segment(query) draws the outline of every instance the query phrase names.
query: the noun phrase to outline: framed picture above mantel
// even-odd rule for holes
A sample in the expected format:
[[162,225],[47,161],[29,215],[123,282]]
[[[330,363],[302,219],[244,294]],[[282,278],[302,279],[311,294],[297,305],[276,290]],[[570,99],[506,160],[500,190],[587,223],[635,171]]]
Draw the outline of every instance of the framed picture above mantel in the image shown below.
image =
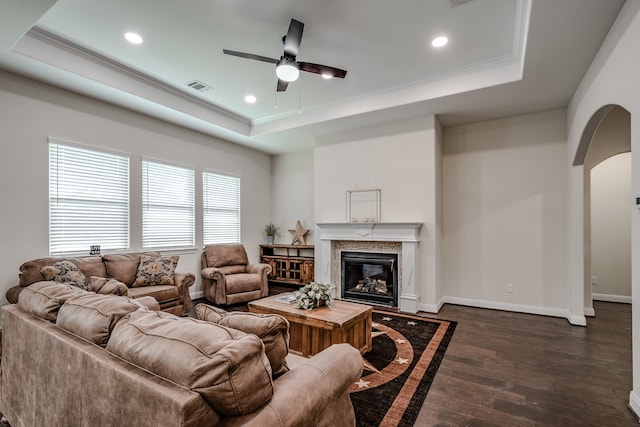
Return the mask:
[[364,189],[362,190],[350,190],[346,192],[346,223],[377,223],[381,221],[381,189]]

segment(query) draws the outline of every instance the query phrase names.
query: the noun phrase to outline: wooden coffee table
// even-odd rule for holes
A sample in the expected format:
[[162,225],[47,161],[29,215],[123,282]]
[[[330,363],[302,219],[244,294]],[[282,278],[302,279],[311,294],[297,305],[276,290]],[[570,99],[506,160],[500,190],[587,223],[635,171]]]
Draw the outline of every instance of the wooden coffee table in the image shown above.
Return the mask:
[[332,307],[322,307],[309,310],[297,309],[295,303],[291,304],[275,301],[279,294],[259,300],[253,301],[248,304],[250,312],[264,314],[278,314],[286,318],[290,324],[290,341],[289,346],[290,352],[307,357],[315,355],[333,344],[340,343],[348,343],[358,350],[363,354],[371,350],[372,346],[371,336],[372,318],[372,307],[366,305],[337,300],[332,300]]

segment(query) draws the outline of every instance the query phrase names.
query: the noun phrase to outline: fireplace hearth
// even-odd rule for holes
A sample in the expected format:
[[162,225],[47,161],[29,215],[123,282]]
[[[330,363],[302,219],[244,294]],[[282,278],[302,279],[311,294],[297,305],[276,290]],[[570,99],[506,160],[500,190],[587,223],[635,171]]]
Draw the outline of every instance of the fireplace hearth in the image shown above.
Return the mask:
[[397,307],[398,303],[398,254],[391,253],[350,252],[345,251],[341,253],[341,270],[342,274],[341,293],[342,299],[362,302],[393,307]]

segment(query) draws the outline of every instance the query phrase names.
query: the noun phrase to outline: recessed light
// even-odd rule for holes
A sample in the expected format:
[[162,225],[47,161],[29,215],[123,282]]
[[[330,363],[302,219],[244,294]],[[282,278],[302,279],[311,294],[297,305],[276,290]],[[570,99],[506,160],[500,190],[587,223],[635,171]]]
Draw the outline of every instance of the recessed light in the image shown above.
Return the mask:
[[333,74],[329,73],[322,73],[321,76],[325,79],[331,79],[333,78]]
[[245,101],[246,102],[252,104],[256,102],[257,100],[257,99],[254,95],[248,94],[250,95],[246,95],[244,99]]
[[143,43],[143,39],[139,34],[131,32],[127,32],[124,36],[126,40],[133,44],[141,44]]
[[434,38],[431,43],[433,47],[437,47],[437,48],[445,46],[448,42],[448,38],[445,36],[439,36],[435,38]]

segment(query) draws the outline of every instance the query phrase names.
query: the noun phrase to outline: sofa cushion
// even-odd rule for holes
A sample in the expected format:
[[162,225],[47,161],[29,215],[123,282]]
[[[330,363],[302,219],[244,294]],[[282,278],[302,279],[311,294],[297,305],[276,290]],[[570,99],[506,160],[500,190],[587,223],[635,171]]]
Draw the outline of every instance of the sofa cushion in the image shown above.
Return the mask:
[[230,275],[225,277],[226,283],[226,290],[227,294],[232,294],[237,293],[248,292],[256,290],[260,290],[262,286],[262,280],[259,274],[252,274],[242,273],[240,274],[236,274]]
[[27,286],[36,282],[45,280],[40,271],[43,267],[53,265],[59,261],[71,261],[83,273],[85,277],[95,276],[102,277],[107,277],[105,266],[100,256],[89,256],[87,257],[59,258],[40,258],[25,262],[20,267],[20,273],[19,282],[20,286]]
[[74,296],[79,295],[88,294],[88,292],[76,287],[51,281],[40,281],[23,288],[18,297],[17,306],[24,311],[46,320],[55,322],[59,309],[66,300]]
[[207,321],[255,335],[261,339],[264,345],[266,354],[270,363],[274,377],[280,376],[289,370],[285,359],[289,350],[289,322],[282,316],[275,314],[260,314],[240,312],[228,312],[222,309],[200,303],[196,305],[195,309],[198,319]]
[[117,356],[199,393],[217,412],[227,415],[248,414],[259,408],[270,400],[273,394],[273,386],[269,362],[264,352],[262,342],[255,336],[207,322],[174,316],[168,313],[144,311],[140,310],[127,315],[116,324],[106,348]]
[[173,275],[179,259],[179,256],[161,257],[156,257],[144,255],[141,255],[135,281],[133,282],[132,287],[148,286],[155,285],[173,285],[174,283]]
[[[107,274],[105,277],[113,278],[123,283],[128,286],[131,286],[135,280],[140,262],[141,253],[128,253],[126,254],[106,254],[102,256],[105,266]],[[159,252],[146,252],[145,255],[152,256],[160,256]]]
[[101,277],[91,276],[89,280],[89,284],[92,291],[96,293],[103,294],[109,294],[121,296],[128,296],[128,287],[123,283],[115,279]]
[[78,287],[84,290],[90,291],[91,289],[84,274],[80,271],[76,265],[70,261],[57,261],[53,266],[46,266],[41,269],[41,273],[45,280],[49,280],[55,282],[67,284]]
[[71,297],[60,307],[55,325],[80,337],[103,347],[106,345],[115,324],[124,316],[129,313],[143,308],[143,305],[125,297],[110,295],[101,295],[90,293]]
[[173,285],[156,285],[154,286],[140,287],[136,288],[132,288],[128,289],[128,296],[134,298],[140,298],[146,296],[154,297],[157,301],[162,302],[179,299],[180,295],[179,288]]

